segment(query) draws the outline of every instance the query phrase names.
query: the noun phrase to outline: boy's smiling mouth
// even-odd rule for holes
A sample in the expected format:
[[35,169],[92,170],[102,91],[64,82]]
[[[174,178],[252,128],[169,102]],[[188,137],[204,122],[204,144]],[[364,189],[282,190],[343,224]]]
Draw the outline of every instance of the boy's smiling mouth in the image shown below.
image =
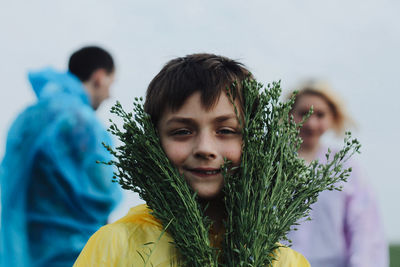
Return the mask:
[[203,176],[205,177],[220,174],[221,170],[220,168],[200,167],[202,168],[184,168],[188,171],[198,176]]

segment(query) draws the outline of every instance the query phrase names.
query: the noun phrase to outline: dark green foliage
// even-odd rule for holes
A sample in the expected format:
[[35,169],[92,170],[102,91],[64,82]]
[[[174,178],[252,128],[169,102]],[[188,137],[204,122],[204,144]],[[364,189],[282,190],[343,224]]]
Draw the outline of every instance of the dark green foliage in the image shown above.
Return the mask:
[[400,266],[400,244],[392,244],[389,246],[390,260],[390,267],[396,267]]
[[169,222],[168,231],[174,239],[175,244],[182,256],[182,265],[195,267],[216,266],[216,251],[210,245],[208,234],[210,224],[204,216],[194,193],[177,170],[169,161],[161,147],[157,133],[149,117],[143,110],[142,99],[135,99],[134,108],[134,114],[125,112],[118,102],[110,111],[124,119],[124,131],[120,131],[114,123],[110,127],[110,132],[115,135],[122,141],[123,145],[117,147],[115,151],[108,147],[106,148],[118,159],[109,163],[115,165],[118,170],[115,177],[124,189],[132,190],[138,193],[141,197],[153,211],[153,215],[161,221],[165,227]]
[[350,140],[350,134],[346,134],[345,147],[324,165],[315,161],[308,165],[296,155],[302,140],[298,137],[300,124],[296,124],[290,116],[290,111],[293,104],[293,99],[286,103],[280,103],[279,98],[281,94],[280,83],[269,84],[265,90],[260,84],[253,80],[248,80],[243,83],[245,102],[243,136],[243,151],[241,165],[237,172],[232,172],[225,168],[225,201],[228,217],[226,224],[227,233],[223,250],[225,266],[268,266],[274,259],[274,250],[280,246],[276,243],[285,238],[291,226],[308,214],[311,204],[317,201],[317,197],[320,191],[338,189],[335,184],[340,181],[345,181],[349,174],[349,170],[342,170],[341,163],[358,150],[360,146],[357,140]]
[[342,169],[341,164],[349,157],[359,150],[360,146],[357,140],[351,140],[349,132],[346,136],[344,148],[334,156],[327,154],[328,164],[313,162],[308,165],[296,155],[301,142],[298,136],[300,124],[296,124],[289,114],[293,100],[286,103],[279,102],[281,91],[279,82],[265,87],[253,80],[243,81],[244,105],[244,118],[241,122],[243,129],[243,148],[242,161],[239,167],[231,168],[228,161],[222,167],[225,180],[225,200],[228,216],[225,223],[226,235],[223,244],[222,263],[218,263],[218,253],[210,244],[208,237],[210,222],[204,215],[194,193],[174,166],[170,162],[161,148],[157,132],[148,116],[143,110],[142,99],[135,99],[133,113],[126,113],[118,102],[111,110],[125,121],[122,132],[113,123],[109,130],[122,141],[122,145],[113,150],[107,147],[117,160],[109,162],[118,168],[115,178],[123,188],[137,192],[153,211],[154,216],[160,220],[168,229],[181,255],[182,266],[269,266],[274,258],[274,250],[280,246],[278,241],[285,239],[290,227],[302,218],[307,216],[311,205],[321,191],[339,189],[335,185],[340,181],[345,181],[351,170]]

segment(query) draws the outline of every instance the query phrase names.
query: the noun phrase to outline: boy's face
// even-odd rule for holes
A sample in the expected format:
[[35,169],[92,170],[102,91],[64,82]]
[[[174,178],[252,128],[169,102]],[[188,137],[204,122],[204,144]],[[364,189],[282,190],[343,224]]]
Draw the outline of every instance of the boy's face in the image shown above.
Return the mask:
[[239,165],[240,163],[242,148],[242,138],[240,126],[232,104],[224,92],[222,93],[216,105],[207,111],[202,105],[200,92],[196,92],[187,99],[179,110],[174,112],[168,109],[166,110],[159,121],[158,126],[162,146],[167,156],[183,175],[188,183],[197,193],[200,198],[207,199],[211,199],[217,196],[223,187],[224,181],[220,168],[224,161],[224,157],[232,161],[234,166]]

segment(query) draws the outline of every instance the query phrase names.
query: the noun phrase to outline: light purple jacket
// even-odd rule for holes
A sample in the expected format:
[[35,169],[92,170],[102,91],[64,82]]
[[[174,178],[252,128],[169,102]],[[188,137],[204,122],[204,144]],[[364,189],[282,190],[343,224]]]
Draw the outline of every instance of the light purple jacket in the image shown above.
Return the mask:
[[[381,218],[373,192],[362,176],[360,170],[354,162],[350,160],[345,166],[351,166],[353,170],[349,178],[342,191],[325,191],[320,194],[317,203],[312,205],[311,217],[312,221],[307,221],[301,222],[296,231],[292,231],[288,236],[293,242],[292,248],[304,255],[313,267],[388,267],[388,246],[385,240]],[[326,148],[321,148],[318,157],[319,162],[326,162],[325,158]]]

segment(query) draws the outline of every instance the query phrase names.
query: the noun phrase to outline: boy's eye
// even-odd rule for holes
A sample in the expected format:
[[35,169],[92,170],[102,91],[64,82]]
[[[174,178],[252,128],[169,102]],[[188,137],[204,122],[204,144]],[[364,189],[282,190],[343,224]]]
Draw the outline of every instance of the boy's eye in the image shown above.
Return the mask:
[[190,135],[192,132],[190,130],[186,129],[179,129],[174,131],[173,132],[172,130],[171,135],[176,136],[183,136]]
[[225,135],[230,134],[235,134],[238,132],[235,130],[227,128],[224,128],[219,130],[216,132],[219,134]]

